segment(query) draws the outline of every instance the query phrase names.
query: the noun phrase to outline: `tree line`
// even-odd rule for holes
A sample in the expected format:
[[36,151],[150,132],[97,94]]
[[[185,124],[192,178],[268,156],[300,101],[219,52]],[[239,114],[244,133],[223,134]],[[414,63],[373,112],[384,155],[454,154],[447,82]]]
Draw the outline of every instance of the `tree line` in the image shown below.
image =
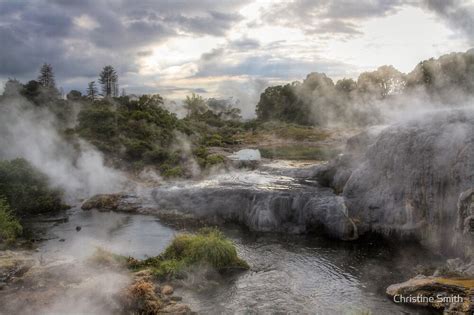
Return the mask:
[[356,80],[345,78],[335,82],[323,73],[312,72],[301,82],[297,81],[283,85],[270,86],[261,95],[256,108],[257,119],[261,121],[277,120],[305,125],[325,125],[331,123],[349,124],[363,126],[381,122],[384,106],[414,106],[408,103],[418,100],[431,104],[440,104],[444,106],[451,104],[461,104],[474,95],[474,50],[472,49],[464,53],[452,53],[440,57],[422,61],[409,73],[405,74],[389,65],[381,66],[377,70],[362,73]]

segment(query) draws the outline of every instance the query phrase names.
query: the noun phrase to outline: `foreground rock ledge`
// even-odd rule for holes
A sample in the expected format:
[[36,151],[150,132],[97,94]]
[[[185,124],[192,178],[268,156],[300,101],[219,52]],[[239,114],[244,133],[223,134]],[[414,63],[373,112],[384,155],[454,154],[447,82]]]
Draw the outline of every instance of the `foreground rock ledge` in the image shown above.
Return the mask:
[[469,279],[418,276],[402,283],[392,285],[387,288],[386,293],[391,297],[394,302],[410,304],[417,306],[422,306],[431,307],[439,310],[443,310],[445,314],[471,314],[474,310],[474,278],[467,278]]

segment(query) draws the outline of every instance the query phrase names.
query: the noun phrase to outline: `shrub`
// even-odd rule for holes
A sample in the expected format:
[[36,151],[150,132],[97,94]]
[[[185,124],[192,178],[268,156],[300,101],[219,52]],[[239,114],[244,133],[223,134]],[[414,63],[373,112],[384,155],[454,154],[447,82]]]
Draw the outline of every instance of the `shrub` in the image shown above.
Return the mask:
[[13,214],[6,200],[2,198],[0,201],[0,242],[10,242],[15,240],[18,236],[22,234],[22,226]]
[[160,278],[173,278],[182,276],[184,271],[187,268],[193,265],[207,265],[213,267],[218,271],[222,271],[229,268],[248,269],[249,267],[247,263],[238,257],[236,249],[233,243],[229,240],[218,230],[214,228],[205,228],[200,230],[197,234],[181,234],[176,236],[171,243],[161,255],[147,259],[134,266],[134,268],[151,268],[154,275]]
[[126,314],[159,314],[162,303],[156,292],[158,291],[155,285],[151,282],[144,279],[137,279],[119,295],[119,299],[123,307]]
[[175,166],[177,167],[172,167],[164,168],[163,172],[162,173],[163,177],[168,178],[172,178],[181,177],[184,173],[183,169],[179,166]]
[[16,215],[19,216],[60,210],[66,207],[61,201],[62,193],[58,190],[48,188],[49,184],[48,178],[42,173],[31,165],[25,159],[15,159],[10,161],[0,161],[0,196],[4,197]]
[[206,163],[205,161],[206,166],[210,166],[220,164],[224,162],[224,157],[220,155],[214,154],[216,155],[210,155],[206,157]]
[[213,134],[205,140],[205,144],[208,146],[222,146],[223,144],[223,139],[221,135],[217,134]]

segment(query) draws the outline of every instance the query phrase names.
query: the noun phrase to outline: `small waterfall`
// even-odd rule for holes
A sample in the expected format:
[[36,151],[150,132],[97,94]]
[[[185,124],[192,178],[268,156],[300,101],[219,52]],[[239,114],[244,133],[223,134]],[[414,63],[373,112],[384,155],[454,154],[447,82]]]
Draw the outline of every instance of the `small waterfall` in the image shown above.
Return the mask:
[[215,219],[242,224],[255,231],[295,233],[304,233],[310,231],[322,232],[340,239],[352,239],[357,238],[357,230],[352,220],[348,217],[343,198],[334,194],[331,189],[318,186],[303,185],[288,177],[276,176],[258,172],[259,176],[240,176],[246,180],[211,180],[206,184],[185,183],[168,187],[160,187],[153,190],[152,195],[159,208],[165,210],[177,210],[186,214],[191,214],[201,219]]

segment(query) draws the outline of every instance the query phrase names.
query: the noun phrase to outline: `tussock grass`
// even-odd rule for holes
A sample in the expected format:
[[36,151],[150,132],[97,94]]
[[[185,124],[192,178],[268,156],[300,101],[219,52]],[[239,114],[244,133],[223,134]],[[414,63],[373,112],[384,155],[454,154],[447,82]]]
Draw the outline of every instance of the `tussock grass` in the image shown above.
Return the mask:
[[248,269],[249,267],[245,261],[238,257],[236,249],[233,243],[229,240],[218,230],[214,228],[203,228],[196,234],[180,234],[175,237],[171,243],[161,255],[144,260],[138,263],[134,268],[151,268],[155,276],[162,278],[178,278],[182,277],[187,269],[194,265],[205,265],[210,266],[219,271],[227,269]]

